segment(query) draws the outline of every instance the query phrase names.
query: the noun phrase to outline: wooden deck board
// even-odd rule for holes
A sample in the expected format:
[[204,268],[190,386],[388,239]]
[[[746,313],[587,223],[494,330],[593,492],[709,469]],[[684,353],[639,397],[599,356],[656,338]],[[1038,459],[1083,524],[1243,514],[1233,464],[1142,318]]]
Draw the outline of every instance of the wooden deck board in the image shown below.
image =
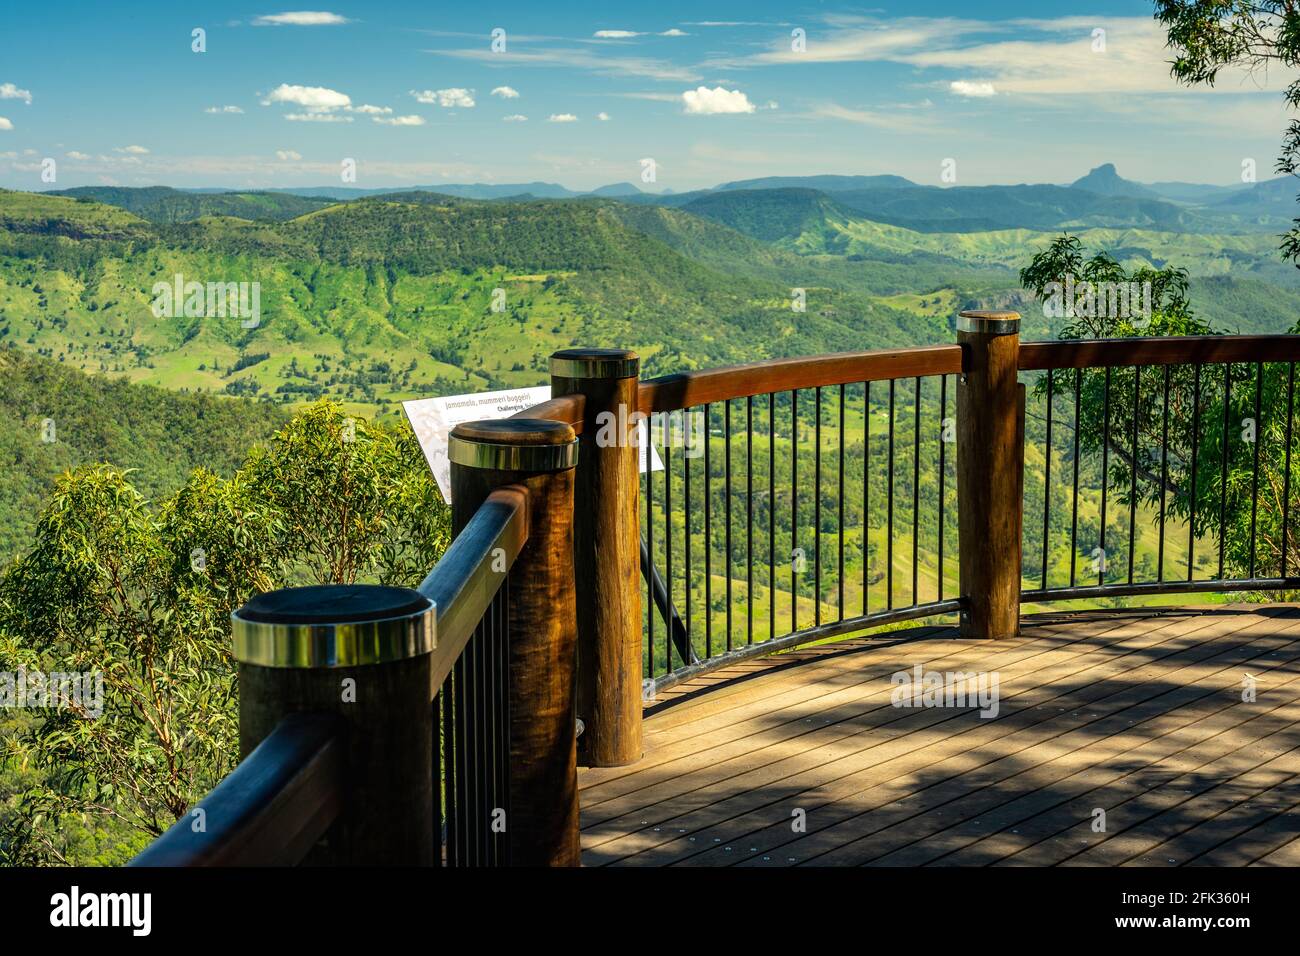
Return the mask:
[[[901,710],[888,705],[888,694],[882,694],[873,716],[875,724],[887,722],[884,727],[868,724],[864,731],[877,731],[852,749],[868,757],[872,766],[897,753],[923,748],[927,740],[915,733],[917,729],[955,720],[969,722],[979,727],[973,734],[947,734],[957,743],[963,745],[977,740],[985,734],[1002,734],[1009,730],[1015,720],[981,721],[970,712],[945,709]],[[765,793],[763,789],[755,789],[754,785],[763,782],[757,778],[750,776],[731,780],[729,785],[733,791],[739,787],[742,796]],[[1041,685],[1050,689],[1063,672],[1059,668],[1044,672],[1039,679]],[[1150,631],[1146,636],[1159,633],[1167,640],[1177,632],[1175,627],[1167,631]],[[856,768],[846,765],[842,760],[833,765],[842,773]],[[695,814],[695,822],[716,812],[717,805],[702,814]],[[1209,619],[1204,618],[1186,623],[1190,625],[1204,625]],[[819,814],[813,826],[820,826],[827,815]],[[922,763],[935,759],[933,753],[925,753]],[[1022,695],[1028,683],[1021,673]],[[689,798],[697,804],[702,793]],[[1073,672],[1077,673],[1080,665],[1074,660]],[[1049,715],[1045,713],[1036,715],[1041,721]],[[1105,666],[1099,660],[1092,663],[1097,667]],[[984,660],[995,661],[999,658],[986,656]],[[1110,667],[1126,667],[1122,662]],[[862,730],[853,737],[862,738]],[[1097,686],[1095,673],[1092,683]]]
[[[675,686],[647,707],[645,757],[629,767],[580,770],[585,865],[1300,865],[1300,605],[1236,605],[1216,608],[1057,613],[1027,619],[1019,639],[995,642],[960,641],[949,628],[929,628],[819,646],[740,664]],[[927,671],[995,672],[999,677],[999,714],[986,720],[972,707],[894,707],[890,675],[919,663]],[[1245,674],[1258,679],[1256,701],[1240,700]],[[1107,810],[1107,833],[1092,833],[1092,810]]]

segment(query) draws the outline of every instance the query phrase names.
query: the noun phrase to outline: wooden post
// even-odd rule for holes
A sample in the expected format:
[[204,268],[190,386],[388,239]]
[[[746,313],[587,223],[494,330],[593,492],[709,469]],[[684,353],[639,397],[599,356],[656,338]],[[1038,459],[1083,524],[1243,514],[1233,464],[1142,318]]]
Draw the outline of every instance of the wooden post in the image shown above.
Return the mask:
[[586,397],[576,481],[573,563],[577,589],[578,654],[577,713],[585,727],[579,741],[579,763],[584,766],[611,767],[631,764],[642,757],[642,612],[638,515],[639,481],[639,450],[636,438],[639,359],[633,351],[613,349],[567,349],[551,355],[552,397],[578,393]]
[[577,636],[573,563],[574,468],[579,448],[571,425],[533,418],[464,423],[453,428],[449,444],[454,532],[460,532],[490,492],[505,485],[520,485],[528,491],[528,538],[509,573],[508,583],[510,781],[507,820],[512,865],[521,866],[579,866],[580,860],[574,693]]
[[361,585],[330,585],[285,589],[256,596],[232,616],[234,656],[238,662],[241,759],[245,757],[289,714],[300,712],[336,713],[344,726],[344,778],[347,784],[340,818],[303,862],[309,865],[433,865],[434,859],[433,731],[429,713],[433,627],[430,601],[415,591],[404,588]]
[[1022,537],[1023,439],[1023,399],[1018,381],[1019,313],[998,311],[962,311],[957,319],[958,341],[963,349],[963,374],[957,390],[957,457],[960,582],[969,605],[961,614],[960,632],[963,637],[1000,638],[1016,636],[1019,632]]

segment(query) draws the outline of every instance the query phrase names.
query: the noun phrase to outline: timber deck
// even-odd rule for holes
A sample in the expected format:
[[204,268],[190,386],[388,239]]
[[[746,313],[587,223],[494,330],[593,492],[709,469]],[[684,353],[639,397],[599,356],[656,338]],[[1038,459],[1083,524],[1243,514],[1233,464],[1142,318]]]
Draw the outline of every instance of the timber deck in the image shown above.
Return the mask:
[[[644,758],[633,766],[579,771],[584,865],[901,866],[928,865],[1300,865],[1300,606],[1279,604],[1057,613],[1026,618],[1018,639],[993,642],[962,641],[951,627],[928,627],[808,648],[731,667],[666,690],[646,711]],[[927,672],[982,672],[998,676],[999,701],[997,717],[981,718],[978,706],[895,707],[891,676],[919,665]],[[1255,687],[1254,701],[1242,700],[1248,684]]]

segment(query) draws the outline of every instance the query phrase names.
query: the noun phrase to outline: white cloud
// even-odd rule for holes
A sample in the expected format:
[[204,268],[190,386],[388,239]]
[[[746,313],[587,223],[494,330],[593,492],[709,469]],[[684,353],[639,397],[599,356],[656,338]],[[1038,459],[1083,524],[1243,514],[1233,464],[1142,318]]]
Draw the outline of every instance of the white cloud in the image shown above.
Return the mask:
[[471,108],[475,106],[472,91],[462,88],[449,88],[438,90],[408,91],[418,102],[426,104],[436,104],[445,108]]
[[374,116],[374,122],[376,123],[394,126],[420,126],[425,125],[425,119],[418,115],[403,115],[405,116],[385,117]]
[[259,16],[252,21],[254,26],[272,26],[289,25],[302,26],[339,25],[351,22],[349,19],[334,13],[322,11],[296,11],[277,14]]
[[26,104],[30,105],[32,101],[32,94],[27,90],[18,88],[15,84],[7,82],[0,85],[0,99],[20,99],[24,100]]
[[115,152],[132,155],[146,155],[150,152],[148,149],[138,145],[130,145],[123,147],[115,148]]
[[503,121],[508,122],[526,122],[528,118],[527,116],[519,114],[513,114],[503,117]]
[[630,56],[602,56],[589,49],[550,49],[522,51],[512,46],[508,52],[495,53],[488,49],[450,49],[426,51],[448,57],[474,61],[493,67],[552,67],[588,70],[599,75],[647,77],[658,80],[694,82],[701,78],[694,68],[678,65],[665,60]]
[[87,161],[93,158],[89,155],[78,151],[73,150],[66,152],[67,158],[78,161]]
[[500,86],[495,88],[491,91],[491,95],[495,96],[499,96],[505,99],[510,99],[519,98],[520,95],[518,91],[509,86]]
[[563,113],[559,114],[552,114],[548,119],[549,122],[560,123],[566,123],[577,122],[578,118],[576,115],[568,113]]
[[840,120],[880,128],[912,132],[934,131],[934,125],[924,116],[913,113],[905,115],[895,115],[881,112],[849,108],[833,103],[829,103],[817,107],[813,112],[814,117]]
[[[719,57],[704,63],[713,70],[763,65],[850,62],[894,62],[914,67],[980,75],[1001,96],[1099,95],[1108,93],[1210,95],[1275,92],[1295,73],[1282,70],[1250,76],[1237,69],[1220,72],[1216,86],[1189,91],[1170,77],[1165,29],[1151,17],[1068,17],[1003,21],[950,18],[908,17],[890,20],[859,15],[831,15],[824,18],[828,28],[801,52],[791,51],[788,36],[774,41],[766,51],[747,57]],[[1105,50],[1094,49],[1092,30],[1105,30]],[[1120,102],[1115,97],[1101,108],[1114,113]],[[935,82],[958,95],[970,95],[951,88],[947,78]]]
[[330,110],[351,106],[351,98],[347,95],[329,88],[282,84],[267,95],[261,104],[266,105],[279,102],[295,104],[309,109]]
[[603,122],[610,119],[609,113],[602,111],[597,114],[597,119]]
[[611,29],[599,30],[594,33],[594,37],[604,39],[623,39],[654,35],[665,37],[678,37],[690,35],[679,29],[673,28],[656,34],[645,32]]
[[293,150],[276,150],[276,158],[282,161],[300,161],[303,157],[297,152]]
[[0,116],[0,131],[9,131],[14,128],[12,122],[7,118]]
[[950,87],[951,92],[957,95],[966,97],[981,98],[996,96],[996,89],[992,83],[960,80],[951,82]]
[[322,112],[310,112],[306,113],[292,113],[284,115],[286,120],[299,122],[348,123],[353,122],[353,117],[334,113]]
[[230,105],[224,106],[214,106],[206,108],[204,112],[208,114],[241,114],[245,111],[238,106]]
[[348,111],[371,115],[387,115],[393,112],[392,108],[386,107],[381,107],[367,104],[363,104],[355,107],[349,107]]
[[688,90],[681,94],[686,113],[699,115],[753,113],[756,108],[741,90],[729,91],[720,86],[712,89],[701,86],[694,90]]

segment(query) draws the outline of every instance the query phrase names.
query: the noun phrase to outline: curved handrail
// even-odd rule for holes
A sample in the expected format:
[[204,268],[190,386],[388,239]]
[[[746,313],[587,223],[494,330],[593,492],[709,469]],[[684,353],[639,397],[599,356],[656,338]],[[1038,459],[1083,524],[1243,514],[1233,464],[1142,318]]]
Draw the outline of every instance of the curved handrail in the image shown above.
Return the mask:
[[956,373],[962,372],[962,348],[958,345],[937,345],[912,348],[836,353],[797,358],[785,358],[721,368],[685,372],[642,381],[638,393],[639,411],[646,414],[673,411],[714,402],[806,388]]
[[572,426],[575,434],[581,434],[584,421],[585,407],[585,396],[580,393],[574,393],[547,400],[511,415],[510,418],[544,419],[562,422]]
[[432,654],[432,687],[439,687],[466,646],[528,537],[527,501],[529,492],[523,486],[511,485],[492,491],[417,590],[434,602],[437,642]]
[[340,814],[344,790],[340,721],[327,715],[301,713],[288,716],[207,797],[132,860],[129,866],[281,866],[298,864]]

